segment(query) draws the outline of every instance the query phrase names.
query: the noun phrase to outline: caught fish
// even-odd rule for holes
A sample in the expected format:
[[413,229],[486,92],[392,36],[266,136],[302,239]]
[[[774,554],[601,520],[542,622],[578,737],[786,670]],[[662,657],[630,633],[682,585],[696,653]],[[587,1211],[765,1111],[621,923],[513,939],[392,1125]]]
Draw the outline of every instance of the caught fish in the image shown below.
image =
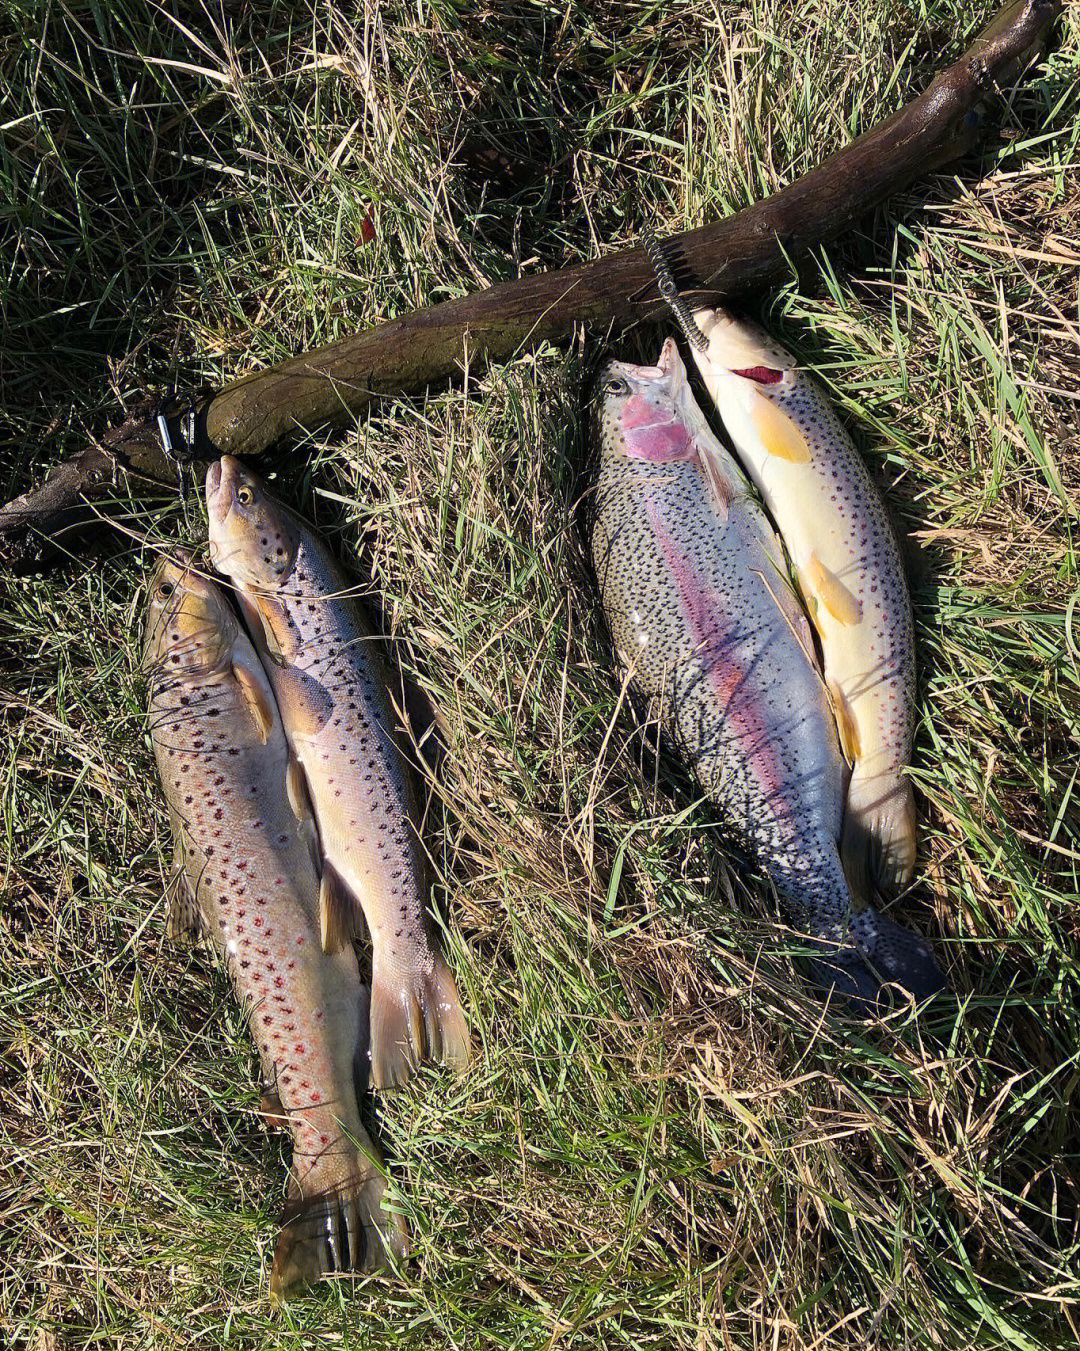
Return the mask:
[[425,1056],[461,1067],[469,1057],[469,1034],[453,977],[433,938],[425,909],[425,871],[418,841],[414,789],[406,762],[395,740],[386,673],[372,632],[349,593],[348,583],[315,533],[271,496],[262,482],[227,455],[210,467],[206,484],[211,553],[217,568],[232,580],[267,668],[294,758],[290,781],[295,797],[312,801],[323,853],[321,916],[323,948],[332,952],[351,939],[363,915],[370,931],[373,953],[371,1008],[371,1083],[378,1088],[401,1084]]
[[910,601],[899,548],[880,497],[855,446],[817,381],[783,348],[760,329],[721,310],[699,310],[693,319],[707,341],[706,350],[694,347],[695,362],[742,464],[758,489],[785,542],[822,649],[825,673],[846,758],[851,765],[841,852],[851,885],[863,895],[874,885],[893,893],[910,881],[915,865],[916,827],[912,786],[904,771],[911,758],[915,701],[914,635]]
[[846,774],[826,689],[817,668],[808,623],[787,578],[777,539],[736,463],[714,437],[692,395],[675,343],[668,339],[655,368],[610,361],[601,373],[594,405],[599,458],[591,548],[609,628],[638,689],[652,700],[707,794],[720,806],[738,843],[765,869],[793,920],[819,953],[812,962],[815,979],[857,1002],[876,1003],[883,982],[896,982],[921,1000],[944,986],[927,943],[852,896],[839,855]]
[[365,1048],[366,992],[351,945],[329,955],[322,951],[319,923],[319,878],[313,858],[309,823],[297,817],[285,794],[289,749],[265,671],[220,588],[186,563],[163,560],[151,582],[144,640],[144,668],[148,676],[151,738],[172,821],[177,860],[170,891],[169,931],[175,937],[205,932],[222,953],[234,987],[242,999],[268,1085],[267,1118],[289,1127],[294,1144],[286,1218],[274,1252],[271,1293],[275,1299],[325,1273],[372,1269],[383,1262],[385,1248],[400,1256],[407,1246],[403,1223],[382,1207],[385,1189],[377,1149],[361,1123],[356,1084]]

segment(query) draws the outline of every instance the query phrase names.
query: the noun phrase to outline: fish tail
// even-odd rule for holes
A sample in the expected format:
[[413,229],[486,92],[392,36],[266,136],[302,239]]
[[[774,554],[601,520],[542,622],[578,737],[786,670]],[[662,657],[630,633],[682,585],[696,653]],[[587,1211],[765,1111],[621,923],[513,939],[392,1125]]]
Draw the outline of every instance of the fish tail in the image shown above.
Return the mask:
[[796,901],[793,917],[808,936],[813,953],[808,962],[812,979],[823,989],[858,1011],[869,1013],[885,1011],[890,1003],[889,986],[900,987],[920,1003],[942,992],[948,986],[927,940],[895,923],[870,904],[854,903],[833,845],[828,863],[805,874],[797,895],[792,887],[788,891],[788,901]]
[[329,1191],[303,1196],[293,1180],[282,1228],[275,1247],[270,1282],[271,1298],[276,1304],[325,1275],[374,1271],[386,1266],[388,1253],[400,1260],[408,1253],[408,1237],[403,1218],[383,1208],[385,1181],[379,1169],[361,1156],[362,1164],[353,1177]]
[[415,971],[391,983],[380,980],[377,959],[373,973],[371,1004],[371,1085],[376,1088],[389,1088],[405,1083],[419,1064],[428,1059],[440,1061],[456,1069],[464,1068],[470,1056],[470,1036],[454,978],[444,959],[437,952],[431,972]]
[[893,896],[909,883],[914,872],[916,849],[916,818],[912,786],[906,777],[876,772],[856,762],[849,786],[841,849],[844,866],[853,892],[859,897],[869,897],[875,888]]

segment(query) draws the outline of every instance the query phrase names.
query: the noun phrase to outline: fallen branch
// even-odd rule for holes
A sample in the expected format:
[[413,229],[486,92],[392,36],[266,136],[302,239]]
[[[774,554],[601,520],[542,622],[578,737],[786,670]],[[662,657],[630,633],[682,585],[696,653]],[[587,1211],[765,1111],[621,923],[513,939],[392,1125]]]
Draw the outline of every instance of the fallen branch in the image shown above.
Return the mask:
[[[381,394],[418,389],[459,372],[467,358],[472,366],[507,359],[533,341],[562,338],[578,323],[641,322],[665,313],[643,248],[634,248],[597,260],[495,285],[482,292],[422,309],[236,381],[196,404],[197,452],[204,459],[221,452],[257,456],[303,430],[342,424]],[[670,238],[684,291],[703,302],[734,298],[783,274],[790,261],[833,239],[892,194],[970,150],[981,136],[989,97],[1015,79],[1038,50],[1061,6],[1060,0],[1015,0],[1004,7],[957,62],[938,75],[923,94],[793,183],[732,217]],[[0,559],[22,564],[40,558],[62,533],[84,524],[83,502],[114,491],[126,473],[175,484],[177,471],[164,452],[154,416],[131,419],[76,456],[58,465],[41,485],[0,509]]]

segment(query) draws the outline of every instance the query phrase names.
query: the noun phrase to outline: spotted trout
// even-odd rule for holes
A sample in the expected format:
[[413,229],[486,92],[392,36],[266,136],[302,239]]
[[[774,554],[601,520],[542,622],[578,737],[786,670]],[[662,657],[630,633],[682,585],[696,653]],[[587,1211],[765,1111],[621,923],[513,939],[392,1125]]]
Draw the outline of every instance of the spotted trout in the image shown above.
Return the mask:
[[786,545],[819,640],[845,757],[851,765],[841,852],[852,887],[865,895],[872,884],[892,894],[910,881],[915,864],[916,830],[912,787],[904,772],[911,758],[915,699],[914,637],[910,601],[899,548],[882,501],[853,442],[817,381],[764,331],[721,310],[699,310],[693,318],[707,341],[707,351],[693,350],[696,364],[741,462],[758,489]]
[[415,794],[410,772],[396,740],[386,670],[373,633],[351,595],[347,581],[314,531],[272,497],[261,480],[227,455],[210,467],[206,484],[211,553],[216,565],[235,585],[258,648],[264,656],[294,759],[293,791],[312,801],[323,855],[321,922],[323,948],[330,952],[350,940],[364,916],[372,941],[371,1082],[377,1089],[403,1083],[426,1055],[461,1067],[469,1056],[469,1035],[453,976],[434,940],[425,909],[426,880],[417,831]]
[[172,822],[177,862],[170,890],[169,932],[175,937],[204,931],[221,952],[255,1039],[267,1085],[266,1117],[290,1129],[294,1145],[285,1223],[275,1247],[270,1290],[276,1300],[325,1273],[372,1269],[382,1263],[386,1248],[401,1256],[407,1247],[403,1224],[382,1207],[385,1187],[377,1150],[360,1121],[357,1084],[366,1042],[366,992],[351,945],[329,956],[321,949],[318,906],[319,884],[307,822],[297,817],[285,794],[288,752],[280,717],[264,670],[221,589],[185,563],[163,560],[151,582],[144,643],[152,743]]
[[846,775],[828,695],[818,668],[805,615],[788,580],[778,541],[741,471],[710,430],[692,395],[675,343],[668,339],[655,367],[611,362],[601,371],[593,407],[599,460],[591,550],[610,631],[638,689],[652,701],[663,724],[684,752],[705,793],[719,805],[731,835],[771,879],[789,915],[816,953],[810,964],[815,980],[861,1006],[876,1005],[884,982],[895,982],[920,1000],[944,986],[927,943],[851,895],[839,854]]

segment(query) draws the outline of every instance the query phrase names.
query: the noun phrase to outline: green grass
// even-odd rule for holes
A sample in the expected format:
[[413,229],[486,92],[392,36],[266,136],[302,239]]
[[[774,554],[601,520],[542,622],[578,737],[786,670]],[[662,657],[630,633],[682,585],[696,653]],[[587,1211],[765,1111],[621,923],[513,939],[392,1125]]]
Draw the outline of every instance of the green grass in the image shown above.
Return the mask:
[[[416,1252],[399,1276],[328,1285],[275,1316],[266,1303],[268,1261],[283,1195],[286,1147],[257,1124],[257,1065],[226,981],[210,953],[173,951],[163,936],[167,828],[148,749],[135,642],[149,553],[121,535],[43,577],[0,579],[0,1336],[19,1349],[168,1346],[554,1348],[1072,1348],[1080,1331],[1080,647],[1075,506],[1080,485],[1080,31],[1074,11],[978,157],[903,194],[755,307],[826,379],[881,482],[910,547],[923,697],[915,767],[922,833],[918,877],[901,910],[935,941],[963,1003],[923,1028],[827,1020],[794,976],[774,910],[726,856],[686,774],[633,723],[600,621],[571,507],[581,487],[580,377],[607,338],[537,352],[424,399],[388,399],[346,434],[311,438],[278,468],[382,604],[402,662],[439,710],[443,751],[424,745],[438,907],[475,1030],[476,1065],[460,1082],[431,1072],[373,1109]],[[733,210],[765,194],[921,89],[989,13],[949,2],[655,4],[370,7],[236,0],[202,6],[7,0],[0,39],[1,493],[6,498],[152,385],[213,383],[429,301]],[[144,498],[122,503],[134,531],[164,540],[200,538],[200,507]],[[617,351],[654,352],[659,332],[609,335]]]

